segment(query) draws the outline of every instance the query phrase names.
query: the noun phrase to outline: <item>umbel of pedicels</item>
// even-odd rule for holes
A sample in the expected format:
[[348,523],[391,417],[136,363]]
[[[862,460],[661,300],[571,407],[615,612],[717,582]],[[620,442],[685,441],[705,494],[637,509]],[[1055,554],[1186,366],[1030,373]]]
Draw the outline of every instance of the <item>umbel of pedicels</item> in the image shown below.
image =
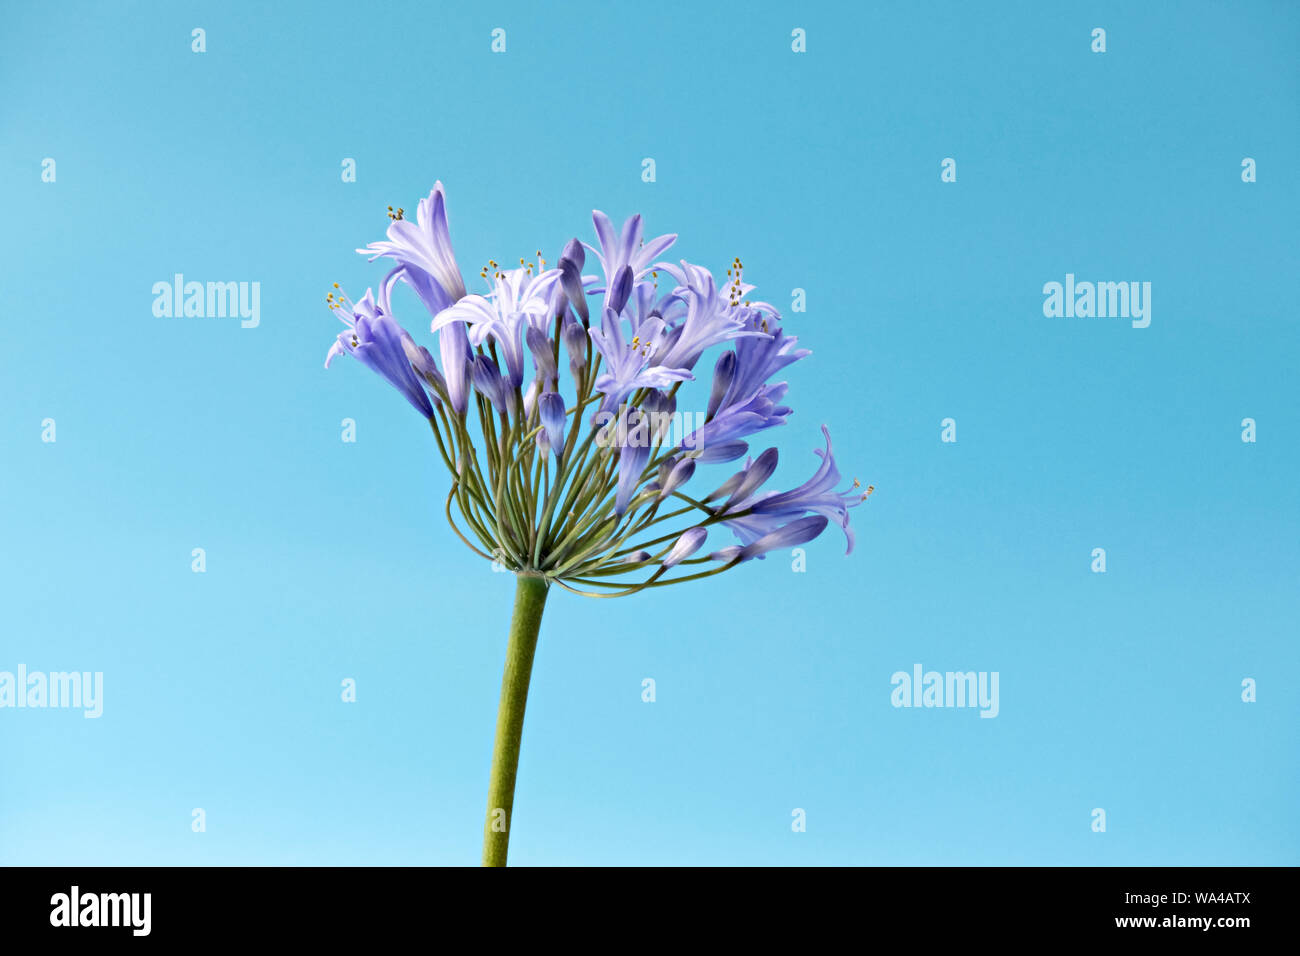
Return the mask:
[[[485,864],[504,864],[524,703],[542,609],[550,583],[589,597],[614,597],[720,574],[773,551],[808,543],[834,522],[854,547],[848,511],[870,495],[855,481],[844,491],[826,427],[820,461],[808,481],[784,492],[767,487],[779,459],[775,446],[751,456],[749,441],[788,419],[787,383],[773,380],[784,368],[811,354],[782,330],[779,312],[767,302],[753,301],[738,257],[720,281],[698,264],[661,260],[677,236],[645,238],[639,214],[617,228],[603,212],[593,212],[596,245],[569,239],[551,269],[541,254],[510,269],[490,260],[479,272],[485,291],[469,293],[452,249],[442,183],[436,184],[411,221],[390,206],[387,238],[357,251],[392,265],[377,287],[354,302],[336,288],[326,299],[344,327],[325,360],[348,354],[387,380],[427,422],[451,478],[444,511],[455,533],[476,553],[516,572],[518,579],[485,830]],[[396,283],[407,284],[427,309],[436,348],[421,346],[394,316],[390,298]],[[699,379],[708,392],[693,402],[704,411],[678,414],[680,388]],[[703,466],[742,460],[744,464],[710,490]],[[735,540],[706,551],[711,532]]]

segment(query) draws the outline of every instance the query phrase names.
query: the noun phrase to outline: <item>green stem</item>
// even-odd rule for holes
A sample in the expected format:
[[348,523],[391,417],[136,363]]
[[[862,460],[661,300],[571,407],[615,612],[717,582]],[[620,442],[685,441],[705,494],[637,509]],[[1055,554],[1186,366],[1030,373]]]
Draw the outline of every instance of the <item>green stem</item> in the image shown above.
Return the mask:
[[527,696],[540,625],[548,589],[547,579],[537,574],[521,573],[517,575],[516,597],[509,635],[498,714],[484,833],[483,866],[506,866],[516,778]]

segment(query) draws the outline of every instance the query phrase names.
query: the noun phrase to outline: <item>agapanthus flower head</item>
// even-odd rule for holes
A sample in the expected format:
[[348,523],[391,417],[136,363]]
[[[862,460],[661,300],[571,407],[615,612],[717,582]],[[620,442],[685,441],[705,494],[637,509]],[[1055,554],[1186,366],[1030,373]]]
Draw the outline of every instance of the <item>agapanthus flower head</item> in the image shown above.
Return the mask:
[[[776,308],[753,298],[737,257],[721,279],[694,263],[658,261],[677,236],[644,239],[641,217],[633,215],[618,228],[601,212],[593,213],[596,244],[564,241],[551,268],[539,250],[535,260],[507,270],[493,260],[479,273],[489,286],[483,293],[468,293],[452,247],[441,183],[418,205],[415,223],[390,210],[387,238],[358,251],[394,260],[377,297],[369,292],[356,304],[332,292],[328,302],[346,326],[327,356],[350,355],[382,376],[427,420],[451,477],[445,510],[458,535],[482,556],[590,596],[614,596],[718,573],[772,551],[809,542],[834,521],[853,546],[848,512],[866,498],[855,489],[843,490],[827,433],[820,465],[808,482],[786,491],[769,488],[779,463],[775,447],[760,452],[719,485],[711,466],[747,457],[751,439],[789,420],[788,384],[775,376],[810,353],[784,332]],[[394,317],[389,293],[400,282],[413,290],[438,347],[424,347]],[[713,533],[733,535],[738,544],[704,547]],[[583,274],[589,249],[604,275]]]

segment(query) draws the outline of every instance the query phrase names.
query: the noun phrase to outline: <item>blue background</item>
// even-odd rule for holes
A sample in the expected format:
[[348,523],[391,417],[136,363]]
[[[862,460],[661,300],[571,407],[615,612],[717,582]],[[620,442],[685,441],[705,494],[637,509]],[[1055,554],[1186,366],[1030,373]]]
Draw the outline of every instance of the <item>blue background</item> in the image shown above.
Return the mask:
[[[589,210],[645,214],[649,233],[680,232],[675,254],[723,271],[734,255],[813,355],[790,370],[792,422],[770,436],[783,450],[777,485],[803,481],[827,421],[843,471],[877,487],[853,518],[859,546],[848,558],[834,529],[809,547],[806,574],[781,553],[706,582],[604,602],[554,592],[546,612],[524,740],[511,857],[516,864],[1287,864],[1300,862],[1296,621],[1300,542],[1296,313],[1300,8],[1293,4],[699,4],[626,4],[6,4],[0,17],[0,273],[7,302],[0,368],[0,669],[104,671],[105,712],[0,710],[0,864],[475,864],[513,581],[464,550],[440,515],[448,480],[425,427],[394,392],[350,360],[320,368],[338,326],[322,300],[334,280],[356,295],[383,274],[352,250],[383,235],[388,203],[412,210],[437,178],[446,183],[452,234],[465,273],[591,236]],[[889,675],[919,662],[927,669],[999,671],[1002,713],[891,708]],[[1152,323],[1043,317],[1041,288],[1065,277],[1152,282]],[[179,272],[189,279],[260,281],[262,321],[154,318],[152,285]],[[1092,548],[1107,549],[1108,573],[1090,573]],[[791,289],[807,289],[807,313],[790,314]],[[942,158],[957,159],[958,182],[940,183]],[[490,53],[492,28],[507,29],[507,53]],[[357,679],[358,702],[340,702],[342,678]],[[191,28],[207,30],[207,53],[191,53]],[[1242,418],[1258,421],[1258,443],[1241,442]],[[339,440],[343,417],[358,421],[355,445]],[[206,809],[207,833],[191,833],[191,808]],[[1258,703],[1239,700],[1245,677],[1258,680]],[[207,573],[190,572],[193,547],[206,548]],[[957,420],[957,443],[939,441],[943,418]],[[1107,833],[1091,832],[1092,808],[1108,811]],[[1240,180],[1245,156],[1258,161],[1258,183]],[[1105,55],[1089,50],[1096,26],[1108,30]],[[57,182],[41,183],[43,158],[57,159]],[[343,158],[356,158],[358,182],[341,182]],[[657,160],[657,182],[641,182],[642,158]],[[807,53],[791,52],[793,28],[807,30]],[[658,702],[641,702],[644,677],[657,680]],[[791,832],[793,808],[807,810],[807,833]],[[45,417],[57,420],[57,443],[40,441]]]

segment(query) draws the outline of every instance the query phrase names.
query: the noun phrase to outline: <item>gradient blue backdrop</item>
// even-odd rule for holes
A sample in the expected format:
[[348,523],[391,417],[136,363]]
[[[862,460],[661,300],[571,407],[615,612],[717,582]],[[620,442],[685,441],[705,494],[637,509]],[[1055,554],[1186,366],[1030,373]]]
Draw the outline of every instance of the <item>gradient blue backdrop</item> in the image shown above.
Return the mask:
[[[383,274],[354,253],[442,178],[465,272],[589,236],[592,207],[682,234],[676,252],[721,270],[737,254],[763,297],[784,306],[804,287],[809,308],[786,323],[815,354],[789,373],[795,418],[779,433],[782,484],[804,480],[828,421],[842,468],[878,489],[854,516],[859,548],[849,559],[833,531],[811,546],[804,575],[781,554],[702,584],[606,603],[556,593],[547,609],[524,741],[511,861],[521,864],[1293,864],[1300,861],[1297,418],[1298,8],[1294,3],[1198,4],[525,4],[6,4],[0,14],[0,274],[6,299],[0,369],[0,669],[104,671],[105,713],[0,710],[0,864],[476,863],[512,582],[469,555],[443,523],[444,474],[425,427],[398,396],[354,362],[320,368],[338,324],[322,303],[332,280],[355,292]],[[1002,714],[891,708],[889,676],[920,661],[927,669],[1000,671]],[[1041,287],[1070,271],[1083,279],[1152,281],[1153,322],[1043,318]],[[179,271],[191,279],[260,281],[262,321],[154,318],[151,285]],[[1108,550],[1108,574],[1090,573],[1092,548]],[[342,678],[358,680],[358,703],[339,702]],[[958,183],[940,183],[942,158],[958,160]],[[940,443],[942,418],[957,419],[958,443]],[[507,53],[489,52],[492,28],[507,29]],[[358,443],[340,442],[342,418],[357,419]],[[1258,443],[1240,441],[1242,418],[1258,420]],[[191,28],[207,29],[207,53],[191,53]],[[207,549],[207,574],[190,572],[193,547]],[[1244,677],[1258,680],[1258,703],[1240,702]],[[1091,832],[1091,808],[1107,809],[1108,832]],[[342,158],[357,159],[358,183],[341,182]],[[1258,183],[1240,181],[1244,156],[1258,161]],[[1108,53],[1089,51],[1096,26],[1108,30]],[[807,30],[807,54],[791,53],[792,28]],[[193,807],[207,810],[207,833],[190,832]],[[40,182],[43,158],[57,159],[57,183]],[[642,678],[657,680],[658,702],[640,701]],[[808,811],[807,833],[790,832],[794,807]],[[642,158],[656,159],[658,182],[641,182]],[[39,440],[45,417],[57,420],[57,443]]]

